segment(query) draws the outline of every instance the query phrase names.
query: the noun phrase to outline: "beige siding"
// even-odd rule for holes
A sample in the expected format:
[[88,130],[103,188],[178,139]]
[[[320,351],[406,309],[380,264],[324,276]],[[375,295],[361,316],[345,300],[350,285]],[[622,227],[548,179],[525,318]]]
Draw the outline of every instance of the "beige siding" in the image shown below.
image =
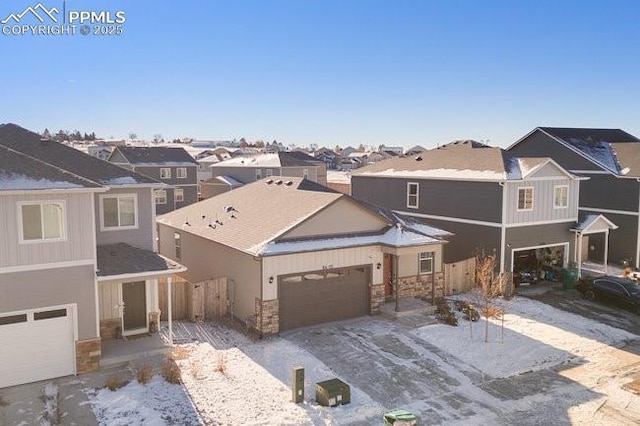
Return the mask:
[[[510,182],[506,184],[506,198],[507,202],[506,211],[506,223],[510,224],[558,220],[566,219],[567,221],[577,219],[578,211],[579,181],[575,181],[568,179],[554,179],[550,180],[534,180],[519,182]],[[533,211],[518,211],[518,188],[534,187]],[[560,185],[568,185],[568,208],[554,209],[554,187]]]
[[[229,299],[231,303],[230,312],[238,318],[245,318],[255,313],[255,298],[261,298],[260,285],[261,261],[252,256],[209,240],[181,231],[182,254],[180,262],[189,270],[180,276],[193,283],[215,278],[228,277],[228,285]],[[159,223],[159,253],[175,260],[174,233],[175,229]]]
[[351,234],[365,232],[376,232],[381,230],[388,226],[388,223],[368,210],[361,207],[354,202],[348,199],[340,199],[317,214],[284,235],[281,239],[321,236],[326,235]]
[[120,301],[120,297],[119,293],[120,285],[119,283],[99,283],[99,293],[100,315],[100,320],[116,319],[121,317],[119,307]]
[[[93,260],[95,256],[95,249],[92,237],[93,232],[92,221],[92,204],[93,193],[75,194],[53,193],[49,195],[8,195],[0,196],[0,256],[0,268],[25,265],[30,265],[83,260]],[[65,208],[64,224],[66,231],[66,240],[54,242],[19,243],[20,228],[18,203],[22,201],[63,201]]]
[[401,277],[418,276],[419,254],[421,252],[435,252],[434,267],[436,273],[442,272],[442,245],[434,245],[420,248],[414,253],[400,254],[398,262],[398,276]]
[[95,198],[95,217],[97,240],[98,245],[123,242],[144,249],[153,250],[154,244],[154,237],[153,232],[155,225],[153,222],[153,218],[155,206],[153,204],[151,188],[119,188],[110,190],[104,195],[125,194],[137,194],[137,201],[138,225],[136,229],[116,230],[101,231],[100,202],[101,198],[98,194]]
[[[278,299],[277,288],[278,276],[300,272],[315,271],[324,269],[339,268],[362,265],[371,265],[373,273],[373,285],[382,283],[382,268],[378,269],[374,265],[383,263],[383,254],[378,246],[339,249],[287,255],[264,257],[263,262],[263,300],[269,300]],[[269,283],[270,277],[274,278],[272,283]]]
[[93,264],[84,266],[0,274],[0,312],[8,312],[77,303],[78,335],[79,340],[88,339],[97,337],[97,329],[95,309],[95,276]]

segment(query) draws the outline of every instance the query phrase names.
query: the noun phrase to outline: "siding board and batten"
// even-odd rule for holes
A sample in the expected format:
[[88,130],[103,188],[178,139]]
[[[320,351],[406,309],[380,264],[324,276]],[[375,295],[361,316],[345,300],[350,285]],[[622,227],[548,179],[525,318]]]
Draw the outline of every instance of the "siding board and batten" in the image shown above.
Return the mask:
[[[554,179],[552,180],[526,180],[522,182],[508,182],[506,190],[507,194],[506,224],[525,224],[528,222],[535,222],[559,220],[575,221],[578,216],[577,200],[579,191],[579,181],[567,179]],[[528,187],[533,187],[533,209],[529,211],[518,211],[517,207],[518,199],[518,189]],[[564,186],[568,186],[568,206],[565,208],[554,208],[554,186]]]

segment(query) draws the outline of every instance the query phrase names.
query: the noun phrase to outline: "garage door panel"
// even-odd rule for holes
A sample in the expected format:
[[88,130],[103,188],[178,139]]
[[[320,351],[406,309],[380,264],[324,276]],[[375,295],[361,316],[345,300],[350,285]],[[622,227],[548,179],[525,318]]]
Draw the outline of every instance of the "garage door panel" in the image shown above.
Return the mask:
[[284,330],[331,321],[347,319],[367,315],[369,311],[368,282],[367,275],[362,268],[350,270],[339,277],[322,279],[314,279],[291,282],[284,280],[279,280],[280,329]]
[[28,321],[14,324],[0,325],[0,365],[10,366],[9,371],[0,377],[0,387],[4,387],[74,374],[75,368],[75,353],[72,316],[70,309],[67,316],[34,320],[33,312],[28,314]]

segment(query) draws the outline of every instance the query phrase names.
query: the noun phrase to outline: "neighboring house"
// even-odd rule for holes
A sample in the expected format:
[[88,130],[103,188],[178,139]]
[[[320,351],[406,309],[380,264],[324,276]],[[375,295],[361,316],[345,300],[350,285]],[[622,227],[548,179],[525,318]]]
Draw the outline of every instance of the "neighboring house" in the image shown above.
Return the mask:
[[562,128],[538,127],[513,144],[508,150],[513,155],[522,157],[539,156],[548,156],[573,174],[590,178],[580,186],[579,212],[581,221],[592,215],[604,215],[611,222],[618,226],[617,230],[612,230],[608,247],[602,234],[594,234],[584,239],[581,260],[601,262],[608,249],[608,256],[613,262],[621,264],[628,260],[630,265],[640,266],[640,140],[626,132],[618,129]]
[[327,187],[342,193],[349,195],[351,195],[351,178],[350,172],[344,171],[331,170],[327,172]]
[[[211,167],[212,165],[231,158],[231,157],[228,153],[224,153],[218,154],[213,153],[209,155],[195,160],[198,162],[197,176],[197,180],[199,185],[204,181],[209,180],[213,178],[213,171]],[[202,192],[202,188],[200,188],[198,192]]]
[[[223,177],[230,182],[237,182],[241,184],[247,184],[263,178],[272,176],[293,177],[302,177],[326,186],[327,180],[327,171],[325,163],[301,152],[291,151],[289,152],[281,152],[235,157],[212,165],[213,177],[218,178]],[[216,183],[211,180],[206,183]]]
[[182,148],[158,147],[116,147],[112,153],[108,161],[167,184],[164,188],[156,190],[155,197],[156,214],[160,215],[194,203],[198,201],[197,162]]
[[337,168],[337,162],[338,154],[334,153],[336,152],[326,147],[322,147],[314,152],[314,157],[318,160],[325,162],[327,170],[332,170]]
[[427,151],[427,149],[419,145],[417,145],[413,147],[408,149],[404,152],[404,155],[407,156],[417,155],[419,154]]
[[431,150],[414,157],[395,158],[367,166],[351,174],[352,196],[413,217],[427,220],[434,225],[455,233],[445,250],[444,261],[448,264],[470,261],[480,251],[495,252],[499,259],[501,272],[527,268],[523,263],[534,259],[550,268],[567,267],[570,261],[575,260],[575,245],[578,217],[579,178],[568,172],[550,158],[516,158],[500,148],[486,146],[474,141],[458,141]]
[[39,135],[12,124],[0,125],[0,284],[0,357],[3,367],[0,377],[0,388],[24,383],[97,370],[101,359],[101,340],[118,336],[145,333],[158,326],[158,302],[157,279],[185,269],[156,254],[155,212],[153,206],[153,191],[163,184],[147,177],[98,159],[56,142],[41,139]]
[[297,327],[377,313],[386,296],[391,296],[394,288],[400,288],[397,297],[433,297],[432,288],[436,295],[442,295],[442,246],[449,233],[399,216],[385,210],[361,203],[348,196],[302,178],[273,176],[165,215],[158,219],[160,252],[188,266],[190,270],[182,276],[193,284],[209,279],[226,277],[229,284],[227,305],[235,317],[252,323],[261,334],[268,335]]
[[107,160],[111,154],[112,148],[109,146],[94,145],[90,145],[88,146],[87,147],[87,153],[92,156],[93,156],[102,160]]
[[229,176],[217,176],[201,182],[200,183],[200,199],[207,199],[243,186],[244,184],[240,182]]

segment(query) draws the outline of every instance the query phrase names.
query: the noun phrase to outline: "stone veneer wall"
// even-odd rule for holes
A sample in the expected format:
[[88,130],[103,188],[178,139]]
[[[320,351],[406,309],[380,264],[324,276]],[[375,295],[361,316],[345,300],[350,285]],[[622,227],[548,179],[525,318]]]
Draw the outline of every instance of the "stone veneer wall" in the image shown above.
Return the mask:
[[262,334],[260,335],[267,336],[279,334],[279,299],[264,301],[256,298],[255,302],[256,318],[256,330]]
[[98,371],[100,366],[101,352],[101,338],[99,338],[85,340],[76,342],[76,373],[79,374]]
[[371,284],[370,295],[370,314],[379,314],[381,311],[381,307],[385,302],[385,288],[383,283],[375,285]]
[[[432,274],[428,274],[424,275],[421,275],[398,278],[399,292],[399,297],[413,297],[417,298],[430,299],[432,295]],[[444,296],[444,274],[441,272],[435,274],[435,296],[436,298]]]
[[160,330],[159,329],[160,312],[149,312],[149,332],[152,333],[156,333]]
[[121,338],[121,319],[117,318],[116,319],[100,320],[100,335],[102,339],[114,339]]

